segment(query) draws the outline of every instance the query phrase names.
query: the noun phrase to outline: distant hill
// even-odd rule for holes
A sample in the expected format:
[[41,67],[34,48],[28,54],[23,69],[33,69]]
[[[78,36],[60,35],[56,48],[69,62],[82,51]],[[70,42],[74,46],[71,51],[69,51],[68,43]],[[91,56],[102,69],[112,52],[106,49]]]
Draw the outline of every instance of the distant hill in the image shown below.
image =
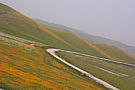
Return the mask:
[[113,40],[98,36],[91,35],[85,32],[83,32],[80,30],[75,29],[67,27],[63,25],[56,24],[47,22],[39,19],[32,19],[35,21],[45,26],[49,29],[61,31],[71,32],[88,41],[92,43],[107,44],[116,46],[121,49],[128,53],[129,54],[135,57],[135,47],[131,46],[129,46],[118,41]]
[[118,41],[113,40],[98,36],[91,35],[81,31],[76,31],[78,30],[74,31],[75,34],[88,41],[92,43],[96,43],[107,44],[116,46],[121,49],[128,53],[129,54],[135,57],[135,47],[124,44]]
[[32,19],[35,21],[40,24],[44,25],[45,27],[49,29],[61,31],[66,31],[68,32],[72,29],[70,28],[69,28],[63,25],[51,23],[49,22],[43,21],[39,19]]
[[[93,43],[91,43],[81,38],[84,36],[79,37],[78,31],[72,30],[72,28],[65,27],[65,26],[48,23],[44,24],[44,26],[41,22],[40,24],[27,17],[15,10],[5,5],[0,3],[0,89],[9,90],[63,90],[67,89],[68,90],[84,90],[82,89],[91,90],[99,90],[101,89],[106,90],[106,88],[97,82],[92,79],[85,76],[86,75],[82,76],[81,73],[67,66],[58,60],[53,57],[48,53],[46,51],[47,48],[58,48],[67,50],[74,51],[101,57],[112,59],[119,61],[130,63],[135,63],[135,59],[120,49],[111,45],[108,45],[102,44],[94,40],[90,41]],[[122,66],[120,67],[124,69],[123,71],[125,71],[124,67],[125,68],[132,71],[131,69],[130,69],[126,66]],[[100,59],[98,62],[93,59],[92,59],[95,63],[100,64]],[[98,72],[96,68],[92,70],[90,68],[91,71]],[[101,71],[102,77],[104,72],[101,69]],[[81,62],[77,59],[79,63],[84,62],[83,61],[83,59]],[[88,67],[82,63],[81,66],[83,66]],[[86,62],[84,63],[91,64],[93,63]],[[78,64],[76,63],[72,63],[76,65]],[[75,34],[71,33],[74,31]],[[108,77],[112,78],[113,77],[107,76]],[[116,81],[119,83],[119,80]],[[111,65],[113,67],[112,62]],[[124,78],[122,77],[122,79],[126,79]],[[133,83],[129,81],[129,82],[133,84]],[[72,55],[71,58],[73,58]],[[135,76],[134,73],[133,76]]]

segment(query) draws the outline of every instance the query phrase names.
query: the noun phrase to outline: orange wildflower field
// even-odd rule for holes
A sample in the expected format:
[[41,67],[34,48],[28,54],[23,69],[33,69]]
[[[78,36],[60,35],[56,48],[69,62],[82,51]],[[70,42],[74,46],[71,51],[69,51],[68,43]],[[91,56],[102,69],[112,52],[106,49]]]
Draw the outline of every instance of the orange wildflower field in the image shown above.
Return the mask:
[[34,46],[29,45],[16,41],[8,39],[4,39],[0,38],[0,88],[7,89],[19,89],[24,90],[28,89],[32,90],[39,89],[37,90],[54,89],[54,90],[57,89],[63,90],[70,89],[85,89],[90,90],[99,89],[99,88],[90,83],[88,80],[86,80],[81,76],[69,71],[69,67],[67,67],[64,65],[58,62],[48,54],[44,51],[44,53],[39,49],[34,47]]

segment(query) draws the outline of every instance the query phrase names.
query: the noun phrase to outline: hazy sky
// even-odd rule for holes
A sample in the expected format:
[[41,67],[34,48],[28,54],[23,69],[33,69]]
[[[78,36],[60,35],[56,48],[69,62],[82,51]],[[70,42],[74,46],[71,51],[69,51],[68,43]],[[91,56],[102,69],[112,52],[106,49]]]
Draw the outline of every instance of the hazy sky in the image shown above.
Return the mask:
[[0,2],[4,3],[10,6],[19,11],[25,15],[34,18],[38,18],[46,21],[53,22],[59,24],[63,24],[63,25],[79,29],[86,31],[90,34],[95,35],[106,37],[112,39],[126,43],[126,44],[135,46],[135,0],[0,0]]

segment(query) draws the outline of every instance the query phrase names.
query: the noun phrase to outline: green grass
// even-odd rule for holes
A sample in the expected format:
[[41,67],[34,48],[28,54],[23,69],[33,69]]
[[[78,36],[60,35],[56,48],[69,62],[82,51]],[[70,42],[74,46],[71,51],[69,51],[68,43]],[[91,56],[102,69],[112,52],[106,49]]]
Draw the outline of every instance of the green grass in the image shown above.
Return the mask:
[[[107,57],[105,56],[94,48],[89,45],[83,40],[77,36],[69,32],[58,31],[52,30],[48,30],[59,37],[63,40],[63,41],[60,40],[46,31],[41,29],[36,23],[29,18],[21,14],[9,7],[5,5],[1,4],[0,5],[0,13],[1,11],[0,18],[0,32],[8,33],[8,34],[22,38],[29,40],[38,42],[43,43],[50,46],[57,48],[69,50],[74,51],[80,52],[97,56],[102,57]],[[97,46],[99,48],[103,51],[105,50]],[[120,55],[120,54],[116,54],[118,58]],[[110,57],[112,55],[110,53],[109,55]],[[128,56],[125,58],[129,58]],[[70,45],[66,44],[69,43]],[[122,59],[124,58],[119,57]],[[64,40],[66,42],[63,42]],[[112,56],[112,57],[116,57],[114,56]],[[73,46],[70,46],[71,45]]]
[[118,48],[117,47],[105,44],[93,44],[100,49],[108,55],[115,59],[115,60],[128,63],[132,63],[135,64],[135,58],[133,58],[133,57],[129,55],[125,52]]
[[[134,83],[135,81],[134,77],[133,80],[131,77],[135,76],[135,68],[131,67],[118,64],[116,64],[109,62],[103,61],[96,59],[88,57],[80,56],[64,52],[58,52],[57,55],[58,55],[62,58],[63,58],[67,61],[76,66],[84,70],[101,79],[116,87],[120,88],[122,90],[131,90],[135,89]],[[116,74],[118,74],[116,75],[112,74],[107,72],[101,69],[104,69],[112,72]],[[124,74],[129,75],[129,76],[121,75],[122,74]],[[119,75],[120,75],[122,76],[116,76]]]
[[[45,54],[44,55],[40,52],[41,50],[34,49],[31,47],[26,47],[30,45],[26,45],[23,43],[19,44],[17,44],[21,42],[19,40],[15,41],[14,42],[15,39],[11,38],[14,40],[10,40],[7,42],[0,42],[0,55],[1,53],[0,59],[2,63],[0,63],[1,65],[5,65],[5,68],[0,70],[8,69],[7,70],[7,71],[1,71],[0,77],[1,87],[10,88],[12,88],[17,89],[15,88],[24,89],[50,89],[56,85],[57,85],[61,88],[58,89],[74,89],[78,88],[80,89],[85,88],[81,85],[81,81],[85,87],[86,85],[91,83],[92,84],[98,87],[105,89],[102,85],[100,85],[94,81],[84,76],[80,76],[80,73],[68,67],[46,53],[47,52],[41,51]],[[0,32],[6,33],[15,36],[25,39],[42,43],[49,46],[49,47],[53,47],[63,49],[80,52],[97,56],[104,57],[106,57],[105,56],[89,45],[83,40],[71,33],[58,31],[50,30],[48,32],[40,28],[37,24],[27,17],[19,13],[6,5],[0,4]],[[107,69],[107,70],[111,70],[116,73],[120,71],[122,73],[128,74],[132,76],[134,76],[134,69],[127,67],[119,65],[115,65],[111,63],[107,64],[106,62],[101,62],[101,65],[98,60],[95,64],[94,62],[87,63],[90,62],[85,59],[84,61],[81,57],[77,58],[71,55],[65,55],[67,58],[73,60],[68,62],[70,62],[77,66],[79,65],[79,67],[85,69],[93,74],[98,77],[100,77],[107,81],[108,79],[112,79],[109,82],[115,85],[117,83],[120,87],[124,84],[123,88],[131,89],[134,82],[134,79],[131,79],[131,83],[127,81],[128,79],[121,78],[117,77],[113,79],[114,75],[111,75],[105,72],[104,71],[104,75],[97,67],[101,67]],[[23,75],[27,75],[26,73],[29,73],[28,77],[21,77],[15,73],[17,77],[13,75],[12,71],[10,75],[8,72],[10,68],[16,70],[20,73],[24,73]],[[113,57],[117,57],[118,59],[119,55],[121,60],[126,59],[130,61],[129,57],[123,54],[113,55],[107,51],[106,53],[111,56]],[[49,81],[50,86],[46,86],[41,84],[41,79],[45,79],[48,83]],[[125,84],[125,81],[129,83],[131,87],[127,87]],[[32,75],[34,81],[28,81],[32,79],[26,79],[29,77],[30,78]],[[104,47],[103,49],[99,47],[100,49],[104,51]],[[112,53],[119,52],[118,50]],[[53,33],[54,35],[50,34],[49,32]],[[55,35],[59,37],[60,38],[56,38]],[[115,83],[113,82],[117,80],[117,82]],[[75,60],[79,60],[79,62],[77,61]],[[118,81],[120,82],[119,85]],[[90,87],[92,88],[91,84]],[[123,79],[124,82],[122,82]],[[90,66],[88,67],[85,66]]]
[[57,35],[62,38],[67,42],[71,44],[77,48],[81,49],[80,53],[81,52],[83,51],[83,53],[94,55],[96,56],[105,57],[104,55],[103,55],[95,49],[87,44],[86,42],[77,36],[70,32],[66,32],[62,31],[50,30]]
[[[75,35],[71,34],[66,34],[66,37],[61,37],[60,35],[60,37],[63,41],[60,40],[55,37],[46,31],[41,29],[36,23],[29,18],[21,14],[9,7],[5,5],[1,4],[0,5],[0,12],[3,14],[0,14],[0,32],[2,32],[15,36],[29,40],[38,42],[46,44],[51,46],[54,47],[68,50],[77,51],[89,53],[100,56],[104,57],[105,56],[101,54],[93,48],[87,45],[84,45],[87,43],[85,43],[77,37]],[[73,43],[74,42],[70,39],[72,38],[68,38],[67,35],[71,35],[69,37],[71,36],[75,42]],[[72,47],[65,43],[66,42],[70,44],[74,46],[75,47]],[[59,32],[59,33],[64,34],[64,33]],[[50,32],[52,31],[50,30],[49,30]],[[55,36],[57,34],[56,32]],[[63,42],[64,40],[65,42]]]
[[78,72],[72,69],[61,63],[47,53],[44,49],[40,48],[36,48],[32,46],[13,40],[5,38],[0,37],[0,67],[0,88],[14,90],[23,90],[30,89],[39,90],[56,89],[63,90],[67,89],[71,90],[78,89],[83,89],[87,88],[88,90],[91,89],[98,89],[98,87],[101,88],[106,89],[101,85],[100,85],[92,80],[90,79],[88,79],[80,75],[80,73],[78,76]]
[[7,5],[0,4],[0,12],[4,12],[4,14],[0,14],[0,32],[2,32],[13,35],[19,37],[30,40],[39,42],[50,45],[54,47],[66,49],[71,49],[69,50],[73,49],[74,51],[74,48],[72,48],[63,42],[59,40],[53,36],[39,28],[37,24],[27,17],[24,16],[19,14],[14,10],[9,7],[5,6]]
[[6,33],[16,36],[22,38],[29,40],[43,43],[49,45],[56,47],[67,49],[67,48],[70,49],[72,48],[70,47],[57,39],[52,36],[46,32],[42,30],[38,29],[32,29],[34,28],[29,29],[29,32],[27,29],[17,28],[10,25],[0,23],[0,31]]

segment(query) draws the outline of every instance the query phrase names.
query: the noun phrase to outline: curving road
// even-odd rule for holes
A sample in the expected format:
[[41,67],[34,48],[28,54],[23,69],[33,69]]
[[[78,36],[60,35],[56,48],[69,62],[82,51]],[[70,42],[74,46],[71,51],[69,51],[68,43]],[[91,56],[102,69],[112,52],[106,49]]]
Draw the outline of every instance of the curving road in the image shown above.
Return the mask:
[[74,54],[81,55],[85,56],[99,59],[104,61],[111,62],[118,64],[127,65],[128,66],[135,67],[135,64],[131,64],[122,62],[120,62],[113,60],[108,59],[95,56],[84,54],[70,51],[62,50],[59,49],[59,51],[69,52],[70,53]]
[[[104,61],[104,58],[100,58],[95,56],[88,55],[75,52],[68,51],[64,50],[56,49],[51,48],[53,49],[50,48],[50,49],[45,50],[54,57],[56,58],[65,64],[75,69],[83,74],[84,74],[89,77],[91,78],[97,82],[103,85],[107,88],[114,90],[120,90],[120,89],[115,87],[100,79],[95,77],[91,74],[73,65],[69,63],[55,54],[55,52],[59,51],[63,51],[76,54],[80,55],[89,56],[95,58],[103,59]],[[110,59],[105,59],[106,61]],[[116,63],[117,63],[117,62],[113,61]],[[122,63],[121,61],[120,64]],[[118,63],[119,63],[120,62],[118,62]],[[124,64],[125,64],[125,63],[124,62]]]

